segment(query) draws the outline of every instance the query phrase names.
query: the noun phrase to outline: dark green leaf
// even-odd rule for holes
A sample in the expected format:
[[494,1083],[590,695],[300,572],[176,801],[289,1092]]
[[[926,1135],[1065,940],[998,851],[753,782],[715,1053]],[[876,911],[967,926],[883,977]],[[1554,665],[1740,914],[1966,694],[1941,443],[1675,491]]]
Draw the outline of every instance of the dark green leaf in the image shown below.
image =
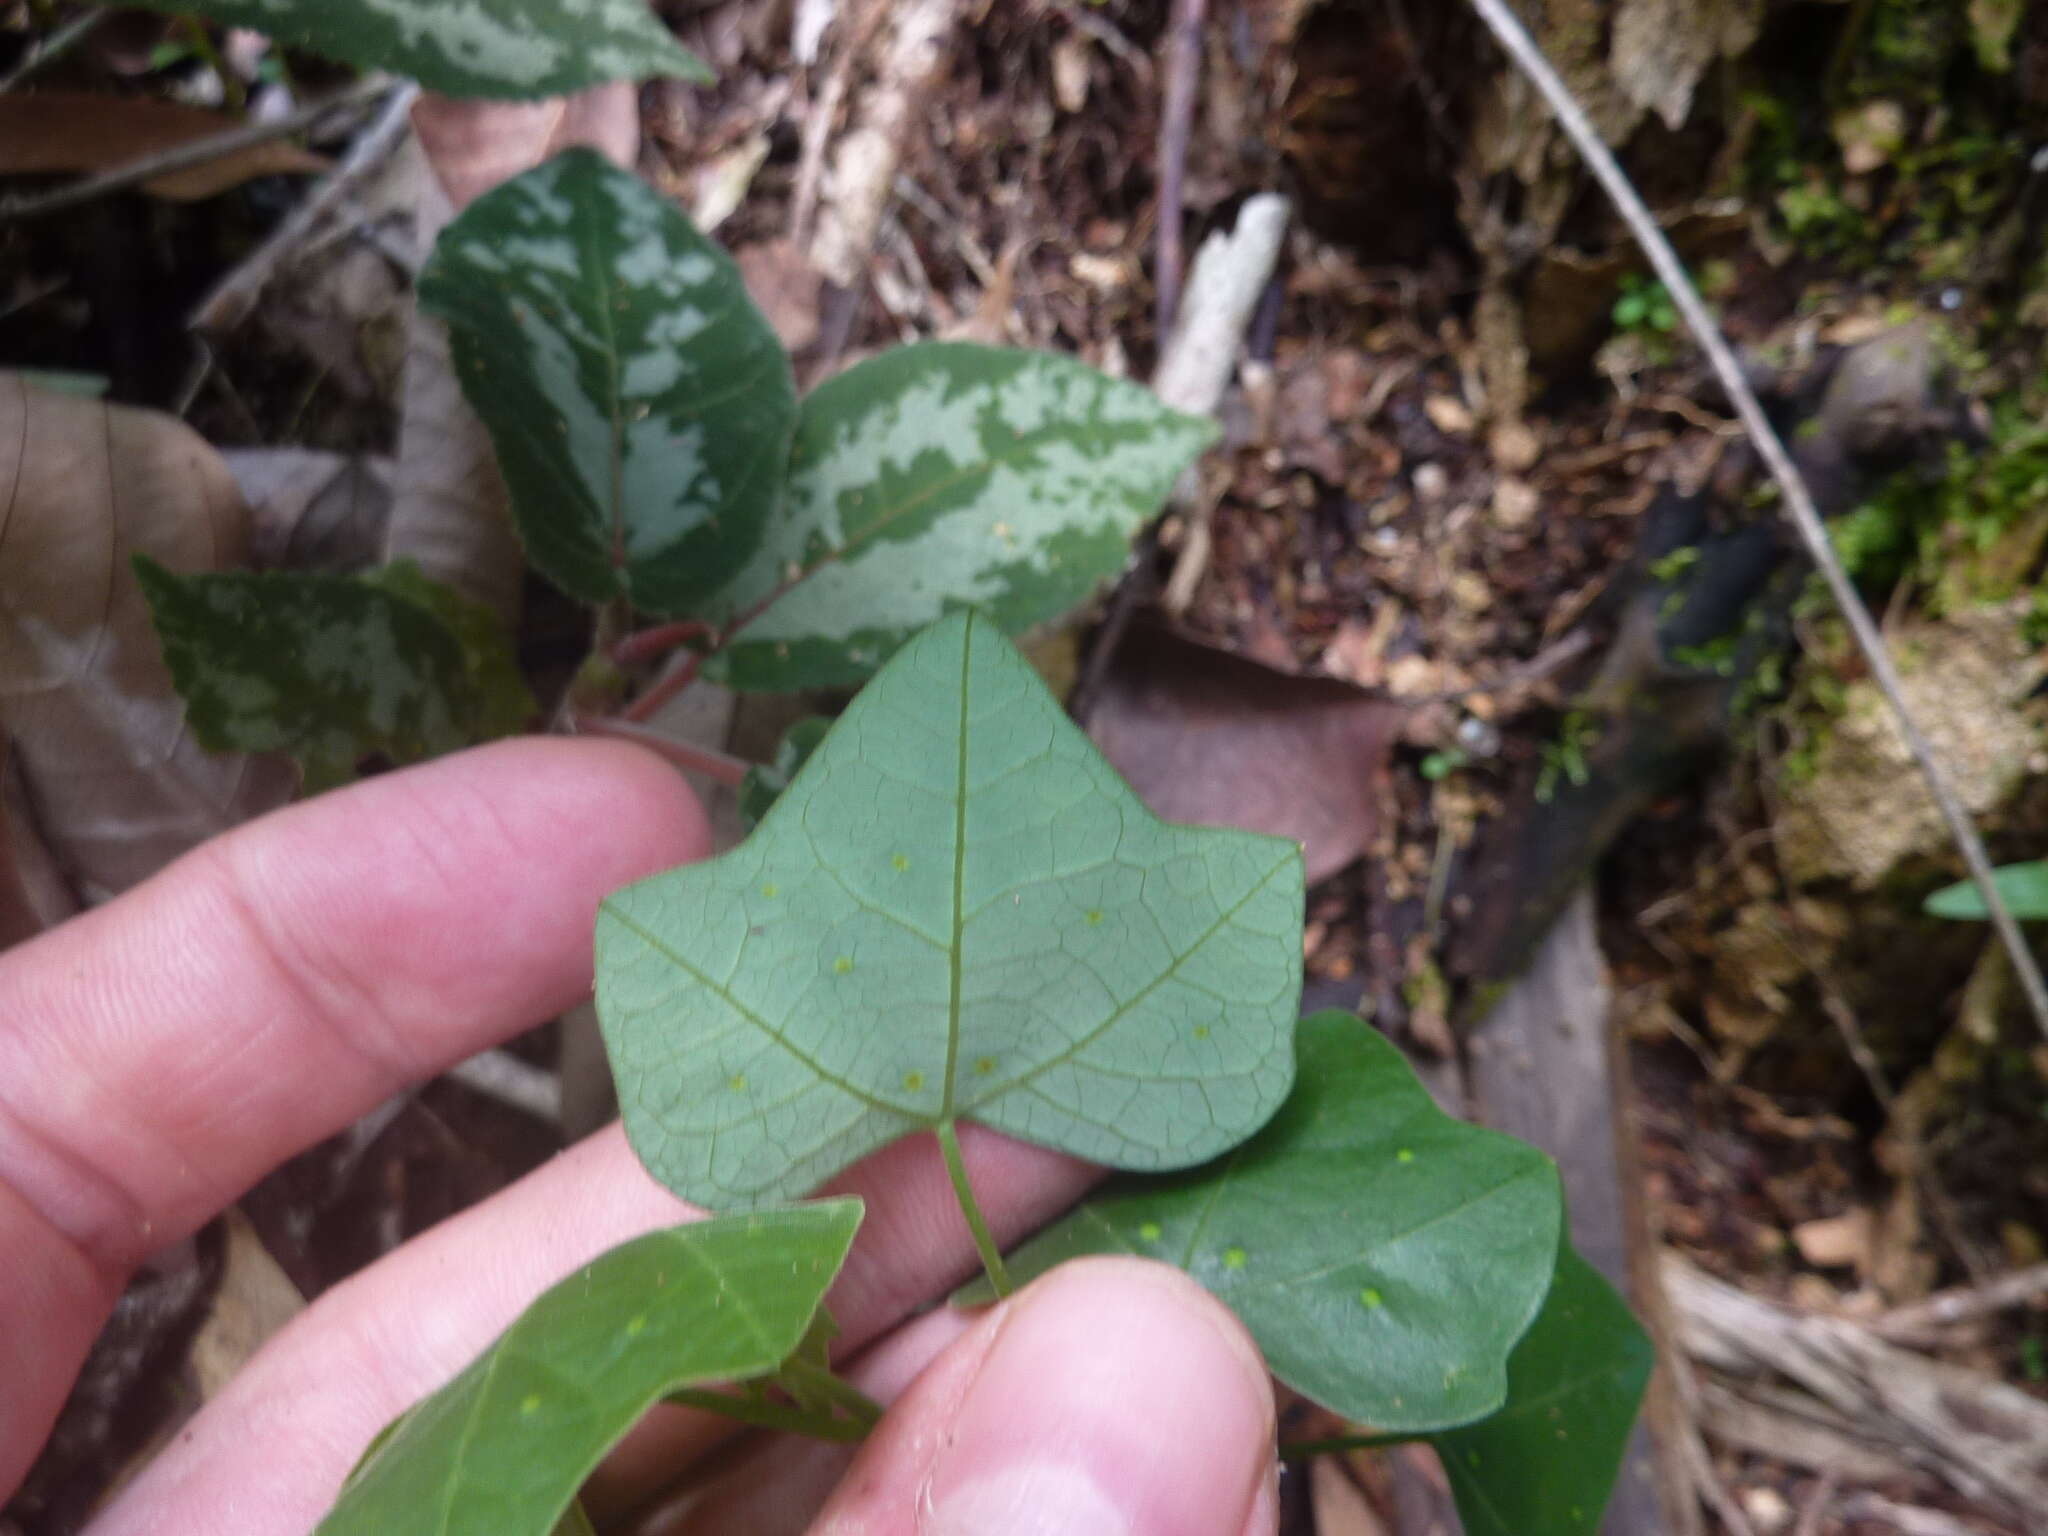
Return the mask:
[[712,78],[704,65],[680,46],[642,0],[136,0],[151,9],[203,16],[226,25],[247,28],[365,69],[381,69],[413,77],[431,89],[452,96],[531,98],[567,93],[608,80],[668,75],[701,82]]
[[772,764],[749,767],[739,791],[738,808],[744,825],[749,832],[762,820],[830,729],[832,722],[829,718],[813,716],[798,720],[785,734],[778,746]]
[[309,573],[213,573],[180,575],[140,556],[134,562],[166,660],[198,740],[211,751],[287,752],[300,761],[309,793],[346,781],[370,753],[403,764],[460,748],[522,724],[531,707],[516,676],[502,677],[504,640],[471,654],[464,637],[483,645],[487,635],[471,616],[460,636],[439,615],[461,616],[460,599],[432,594],[423,576],[399,571],[362,579]]
[[1559,1250],[1556,1278],[1540,1313],[1508,1362],[1508,1402],[1500,1412],[1482,1422],[1434,1437],[1468,1536],[1588,1536],[1597,1530],[1624,1456],[1654,1361],[1652,1343],[1611,1285],[1567,1244]]
[[1136,1170],[1186,1166],[1218,1154],[1264,1123],[1288,1092],[1301,968],[1302,856],[1293,844],[1248,833],[1169,826],[1148,813],[1061,709],[1026,661],[986,619],[959,613],[918,636],[853,703],[748,841],[720,859],[671,871],[612,895],[597,920],[597,1004],[631,1142],[654,1175],[689,1200],[721,1208],[766,1204],[801,1192],[902,1134],[968,1119],[1099,1162]]
[[777,337],[748,297],[733,261],[652,189],[591,151],[575,149],[477,199],[443,234],[419,286],[421,303],[448,322],[458,378],[496,446],[518,526],[533,564],[564,590],[594,604],[622,597],[647,614],[690,617],[756,553],[781,490],[796,410],[793,376]]
[[741,621],[738,640],[709,670],[737,687],[779,692],[864,681],[910,635],[959,604],[976,604],[1012,636],[1067,614],[1124,566],[1135,530],[1157,513],[1178,475],[1215,435],[1210,423],[1173,412],[1136,384],[1113,380],[1074,360],[1049,354],[934,341],[893,350],[821,384],[803,403],[791,458],[786,506],[761,547],[707,616]]
[[414,561],[401,560],[359,578],[436,615],[457,639],[477,702],[473,739],[492,739],[520,732],[530,724],[539,709],[521,673],[505,623],[494,610],[425,575]]
[[[2017,920],[2048,920],[2048,859],[2006,866],[1994,871],[1995,883],[2004,901]],[[1988,920],[1988,911],[1981,893],[1972,881],[1965,881],[1938,891],[1927,899],[1924,910],[1931,915],[1953,919],[1984,921]]]
[[1300,1024],[1298,1085],[1263,1132],[1210,1165],[1163,1179],[1119,1180],[1010,1258],[1009,1271],[1019,1283],[1081,1253],[1125,1252],[1176,1264],[1225,1301],[1249,1328],[1278,1379],[1346,1418],[1382,1431],[1416,1433],[1480,1419],[1507,1399],[1509,1352],[1535,1315],[1551,1280],[1563,1210],[1557,1174],[1548,1157],[1519,1140],[1458,1121],[1439,1111],[1397,1049],[1351,1014],[1325,1011]]
[[404,1415],[351,1475],[318,1536],[388,1536],[391,1532],[431,1530],[438,1536],[548,1536],[591,1469],[652,1404],[680,1389],[754,1378],[776,1371],[802,1341],[827,1288],[843,1263],[861,1216],[860,1201],[840,1200],[740,1217],[709,1220],[650,1234],[612,1250],[545,1293],[481,1356],[453,1381]]

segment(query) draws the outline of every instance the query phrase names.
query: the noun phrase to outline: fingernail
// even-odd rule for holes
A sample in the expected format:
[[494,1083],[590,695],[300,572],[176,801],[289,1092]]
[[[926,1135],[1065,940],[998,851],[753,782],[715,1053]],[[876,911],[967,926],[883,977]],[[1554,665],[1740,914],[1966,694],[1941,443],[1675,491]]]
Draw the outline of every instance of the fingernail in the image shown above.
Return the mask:
[[1134,1261],[1102,1260],[1069,1265],[1016,1298],[968,1391],[928,1480],[918,1529],[925,1536],[1204,1536],[1243,1530],[1272,1460],[1273,1410],[1267,1375],[1248,1341],[1224,1309],[1178,1272]]

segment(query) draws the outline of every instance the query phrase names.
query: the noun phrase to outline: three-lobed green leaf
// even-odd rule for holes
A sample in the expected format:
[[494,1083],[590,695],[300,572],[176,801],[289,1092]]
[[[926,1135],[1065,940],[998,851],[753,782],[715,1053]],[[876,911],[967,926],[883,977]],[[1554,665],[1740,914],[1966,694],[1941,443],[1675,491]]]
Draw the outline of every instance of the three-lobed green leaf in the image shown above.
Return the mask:
[[1301,967],[1302,858],[1294,844],[1247,833],[1166,825],[1143,808],[996,627],[977,615],[955,614],[914,639],[853,702],[746,843],[719,859],[670,871],[612,895],[597,920],[597,1005],[630,1139],[648,1169],[684,1198],[721,1209],[771,1203],[801,1193],[866,1153],[909,1132],[971,1119],[1039,1144],[1128,1170],[1184,1167],[1218,1155],[1264,1123],[1287,1095]]
[[359,578],[310,573],[175,573],[143,556],[134,563],[165,657],[196,738],[211,751],[286,752],[300,761],[309,793],[347,781],[362,758],[376,753],[398,764],[416,761],[520,729],[535,708],[510,655],[509,641],[495,617],[404,565]]
[[1566,1243],[1559,1248],[1556,1274],[1539,1314],[1508,1360],[1508,1403],[1487,1420],[1433,1436],[1468,1536],[1591,1536],[1598,1528],[1625,1453],[1654,1362],[1653,1344],[1611,1285]]
[[541,1536],[578,1527],[569,1512],[577,1488],[609,1448],[658,1400],[681,1389],[761,1377],[777,1370],[802,1346],[826,1291],[844,1261],[863,1211],[858,1200],[837,1200],[660,1230],[612,1250],[543,1294],[476,1362],[389,1427],[351,1475],[317,1536],[387,1536],[388,1532],[431,1528],[442,1536]]
[[136,0],[150,9],[203,16],[228,26],[243,27],[365,69],[382,69],[413,77],[428,88],[453,96],[528,98],[566,93],[610,80],[666,75],[704,82],[712,77],[701,61],[681,47],[642,0]]
[[727,254],[642,181],[587,150],[571,150],[481,197],[446,229],[420,282],[420,302],[448,323],[458,379],[494,442],[529,559],[560,588],[592,604],[622,598],[649,615],[696,617],[756,553],[779,497],[797,412],[790,362]]
[[[2004,866],[1994,870],[1994,883],[2012,915],[2019,920],[2048,920],[2048,859]],[[1957,920],[1988,921],[1988,910],[1982,894],[1973,881],[1965,881],[1942,889],[1927,898],[1923,909],[1930,915]]]
[[737,620],[737,639],[707,670],[738,688],[783,691],[860,683],[915,632],[958,605],[974,604],[1011,636],[1064,616],[1124,567],[1136,529],[1159,511],[1177,477],[1214,437],[1213,424],[1169,410],[1150,392],[1058,355],[960,343],[927,342],[894,349],[818,385],[802,402],[782,507],[753,558],[703,616],[719,624]]
[[1178,1265],[1229,1305],[1251,1332],[1278,1379],[1348,1419],[1388,1432],[1419,1433],[1480,1419],[1509,1398],[1510,1352],[1538,1312],[1551,1281],[1563,1214],[1556,1168],[1543,1153],[1513,1138],[1458,1121],[1438,1109],[1397,1049],[1353,1014],[1324,1011],[1300,1024],[1298,1083],[1284,1107],[1256,1137],[1206,1167],[1159,1179],[1119,1180],[1008,1259],[1019,1283],[1081,1253],[1129,1253]]

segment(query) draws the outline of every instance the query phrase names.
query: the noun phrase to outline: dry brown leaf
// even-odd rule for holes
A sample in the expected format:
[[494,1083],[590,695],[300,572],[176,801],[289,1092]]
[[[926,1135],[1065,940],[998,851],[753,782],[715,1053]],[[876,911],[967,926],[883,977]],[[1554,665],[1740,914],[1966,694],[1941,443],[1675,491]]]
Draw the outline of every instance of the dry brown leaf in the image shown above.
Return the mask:
[[808,263],[794,242],[784,236],[742,246],[733,255],[749,295],[767,319],[787,352],[794,354],[804,351],[818,339],[822,279]]
[[[102,172],[151,154],[222,134],[241,125],[228,114],[156,99],[80,92],[39,92],[29,95],[0,95],[0,175]],[[190,201],[214,196],[261,175],[323,172],[328,160],[280,138],[144,182],[148,194],[169,200]]]
[[1293,839],[1303,845],[1309,881],[1326,878],[1365,853],[1378,824],[1379,785],[1403,710],[1332,679],[1290,676],[1154,629],[1135,629],[1119,648],[1088,719],[1089,734],[1152,810],[1170,821],[1241,828]]
[[[455,379],[445,328],[430,316],[416,313],[408,330],[399,455],[386,547],[387,558],[411,558],[431,577],[488,606],[512,623],[518,619],[525,560],[512,528],[506,492],[487,433],[467,404]],[[423,179],[418,235],[424,249],[453,216],[483,192],[573,146],[593,147],[628,168],[638,156],[637,90],[620,81],[568,97],[533,103],[458,101],[424,93],[413,107],[413,123],[432,175]]]
[[35,820],[74,888],[87,900],[102,899],[132,885],[205,838],[290,797],[291,771],[279,763],[208,755],[190,738],[128,560],[140,552],[182,571],[238,565],[246,548],[249,514],[215,450],[173,417],[39,391],[14,375],[0,377],[0,726],[12,738]]
[[411,111],[414,128],[434,171],[456,212],[490,189],[572,147],[592,147],[629,169],[637,158],[640,140],[637,89],[629,82],[613,82],[570,96],[529,103],[458,100],[423,92]]
[[1868,1208],[1858,1208],[1839,1215],[1801,1222],[1791,1230],[1792,1239],[1804,1261],[1818,1268],[1850,1268],[1861,1274],[1869,1270],[1876,1227],[1873,1214]]
[[192,1342],[188,1358],[202,1402],[214,1399],[268,1340],[305,1309],[305,1299],[265,1247],[250,1221],[237,1207],[224,1213],[226,1248],[223,1272],[207,1319]]
[[0,735],[0,951],[33,936],[75,912],[77,902],[36,827],[6,738]]

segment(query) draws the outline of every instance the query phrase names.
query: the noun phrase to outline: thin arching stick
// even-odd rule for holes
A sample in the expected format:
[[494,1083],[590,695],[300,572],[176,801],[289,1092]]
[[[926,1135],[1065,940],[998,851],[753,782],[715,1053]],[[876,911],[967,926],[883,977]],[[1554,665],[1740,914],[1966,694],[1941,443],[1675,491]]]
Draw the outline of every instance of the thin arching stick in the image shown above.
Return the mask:
[[1997,886],[1987,851],[1923,731],[1912,716],[1881,633],[1833,549],[1808,487],[1750,386],[1733,351],[1652,214],[1574,97],[1504,0],[1470,0],[1506,51],[1542,94],[1565,131],[1609,195],[1670,294],[1734,404],[1740,420],[1774,478],[1809,555],[1820,570],[1962,854],[2042,1034],[2048,1037],[2048,985]]

